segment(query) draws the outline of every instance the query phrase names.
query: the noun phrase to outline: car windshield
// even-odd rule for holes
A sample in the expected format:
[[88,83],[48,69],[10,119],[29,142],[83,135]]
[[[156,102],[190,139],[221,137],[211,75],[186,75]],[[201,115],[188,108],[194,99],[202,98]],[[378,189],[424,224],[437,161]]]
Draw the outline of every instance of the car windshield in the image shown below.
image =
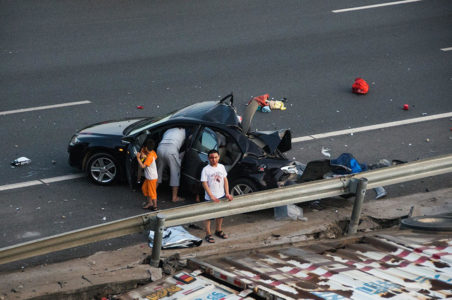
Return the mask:
[[157,117],[147,118],[139,121],[126,127],[123,132],[124,136],[134,135],[145,130],[150,128],[151,127],[159,124],[168,120],[172,115],[172,112],[171,114],[161,117]]

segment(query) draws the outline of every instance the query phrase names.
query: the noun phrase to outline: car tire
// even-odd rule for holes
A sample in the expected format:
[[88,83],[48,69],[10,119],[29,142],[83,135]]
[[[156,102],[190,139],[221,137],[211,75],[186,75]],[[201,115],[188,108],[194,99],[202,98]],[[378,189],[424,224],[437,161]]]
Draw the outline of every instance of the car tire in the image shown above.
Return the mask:
[[248,194],[254,192],[258,190],[255,183],[250,180],[245,178],[241,178],[233,181],[230,186],[230,194],[234,196],[236,196]]
[[86,166],[86,170],[87,174],[91,181],[97,184],[102,185],[109,185],[115,182],[119,176],[119,167],[117,162],[115,158],[111,155],[107,153],[96,153],[90,157]]

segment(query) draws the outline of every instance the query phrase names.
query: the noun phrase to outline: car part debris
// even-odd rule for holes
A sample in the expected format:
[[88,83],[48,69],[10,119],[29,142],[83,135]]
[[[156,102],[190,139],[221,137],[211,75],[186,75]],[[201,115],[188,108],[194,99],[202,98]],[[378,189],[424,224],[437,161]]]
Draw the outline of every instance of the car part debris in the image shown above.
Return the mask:
[[307,218],[303,216],[303,209],[294,204],[291,204],[283,206],[274,208],[274,216],[275,220],[279,221],[286,220],[298,220],[307,221]]
[[321,153],[325,156],[329,158],[331,157],[331,154],[328,152],[331,150],[322,146]]
[[379,199],[384,198],[387,194],[386,190],[382,187],[381,186],[379,187],[374,188],[374,190],[376,194],[376,195],[375,199]]
[[11,165],[14,166],[20,166],[27,165],[31,163],[31,159],[30,159],[26,157],[20,157],[11,162]]
[[452,231],[452,214],[450,213],[448,214],[443,214],[431,216],[425,216],[411,217],[401,220],[401,228],[409,228],[421,230],[438,231]]

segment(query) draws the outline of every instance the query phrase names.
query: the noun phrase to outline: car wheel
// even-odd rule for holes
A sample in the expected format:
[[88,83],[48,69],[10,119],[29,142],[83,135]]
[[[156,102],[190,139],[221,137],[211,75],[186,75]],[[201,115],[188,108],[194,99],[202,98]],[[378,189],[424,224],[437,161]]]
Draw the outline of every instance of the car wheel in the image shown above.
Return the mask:
[[257,191],[257,187],[256,186],[251,180],[243,178],[244,179],[239,179],[232,182],[230,189],[230,193],[234,196],[244,195],[250,193]]
[[117,178],[119,174],[119,170],[118,165],[114,157],[109,154],[105,153],[97,153],[90,157],[88,161],[86,170],[90,180],[97,184],[104,185],[108,185],[113,183]]

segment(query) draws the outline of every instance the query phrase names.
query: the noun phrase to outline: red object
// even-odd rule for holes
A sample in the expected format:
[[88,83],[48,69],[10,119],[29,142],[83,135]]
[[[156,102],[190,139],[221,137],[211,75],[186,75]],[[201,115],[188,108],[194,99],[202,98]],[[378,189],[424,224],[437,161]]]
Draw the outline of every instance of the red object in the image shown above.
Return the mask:
[[409,105],[408,104],[404,104],[403,106],[403,110],[409,110]]
[[251,99],[248,103],[248,104],[252,102],[250,101],[254,101],[253,100],[259,103],[259,106],[264,107],[262,106],[266,106],[269,104],[265,101],[267,101],[269,97],[269,94],[263,94],[265,95],[258,96]]
[[352,90],[354,93],[361,94],[367,94],[369,89],[369,87],[367,83],[364,79],[357,77],[359,78],[355,78],[355,81],[353,85],[352,86]]
[[140,105],[141,106],[137,106],[137,109],[143,109],[144,107]]

